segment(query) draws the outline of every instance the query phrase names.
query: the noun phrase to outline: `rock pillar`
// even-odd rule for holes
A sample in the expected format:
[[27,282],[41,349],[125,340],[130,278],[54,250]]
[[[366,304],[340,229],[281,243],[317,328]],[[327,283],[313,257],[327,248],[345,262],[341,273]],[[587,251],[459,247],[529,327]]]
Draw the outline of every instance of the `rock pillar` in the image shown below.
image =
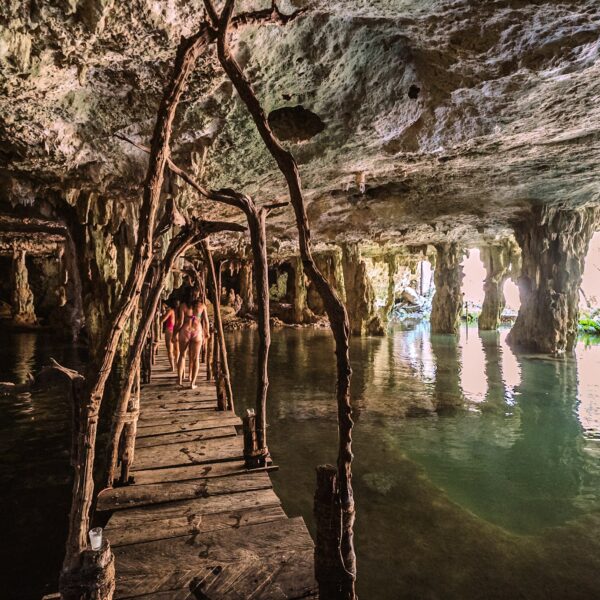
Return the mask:
[[28,278],[28,272],[26,264],[26,251],[14,249],[13,256],[11,279],[13,320],[16,324],[25,325],[33,325],[37,324],[37,319],[35,314],[33,294],[29,285]]
[[461,286],[464,275],[461,263],[463,256],[462,248],[455,242],[436,245],[436,265],[434,273],[435,291],[432,303],[431,319],[431,333],[442,333],[457,334],[462,306],[462,297]]
[[253,275],[252,263],[248,262],[242,262],[239,273],[239,278],[240,296],[242,300],[242,305],[240,311],[241,314],[245,314],[253,312],[255,308],[254,296]]
[[[346,302],[341,250],[335,249],[314,254],[314,258],[318,268],[328,281],[343,302]],[[307,300],[309,308],[316,314],[321,315],[325,314],[324,304],[314,285],[312,283],[308,288]]]
[[486,278],[484,282],[484,290],[485,296],[478,322],[479,330],[494,330],[499,327],[501,320],[501,315],[505,305],[505,301],[503,288],[507,278],[511,275],[511,269],[514,269],[514,264],[518,259],[518,249],[509,240],[500,244],[490,245],[481,248],[480,253],[482,261],[486,270]]
[[517,319],[507,339],[511,346],[528,351],[558,354],[573,351],[577,338],[579,290],[590,239],[598,224],[599,208],[583,208],[575,210],[568,210],[555,207],[535,207],[529,217],[515,226],[515,236],[522,252],[522,271],[518,281],[521,305]]
[[382,311],[382,319],[387,320],[394,306],[396,291],[396,276],[398,272],[399,264],[397,255],[391,254],[386,256],[387,269],[388,273],[388,281],[386,303]]
[[385,335],[384,326],[377,311],[374,291],[368,277],[366,265],[361,259],[358,244],[349,244],[343,246],[343,258],[342,258],[347,310],[350,322],[350,327],[352,335]]
[[293,321],[300,324],[313,322],[314,318],[312,311],[308,308],[307,301],[307,292],[306,279],[301,259],[298,257],[294,257],[291,262],[294,275],[293,282],[292,305]]

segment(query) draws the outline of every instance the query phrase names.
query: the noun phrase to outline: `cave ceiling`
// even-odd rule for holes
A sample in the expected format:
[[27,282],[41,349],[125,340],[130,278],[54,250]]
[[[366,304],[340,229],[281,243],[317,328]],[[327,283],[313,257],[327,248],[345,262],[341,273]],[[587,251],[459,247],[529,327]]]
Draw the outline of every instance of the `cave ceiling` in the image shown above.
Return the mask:
[[[293,151],[300,165],[314,237],[321,241],[359,240],[393,244],[421,244],[450,239],[476,244],[481,238],[508,235],[511,224],[533,204],[550,203],[577,206],[600,202],[600,3],[596,0],[549,1],[501,0],[343,0],[306,2],[286,0],[279,5],[286,13],[305,6],[306,12],[286,25],[245,26],[233,34],[236,56],[250,78],[277,134]],[[180,36],[193,34],[204,15],[201,0],[5,0],[0,8],[0,199],[28,205],[49,192],[73,199],[80,189],[139,201],[148,158],[143,153],[113,136],[120,133],[148,145],[158,104]],[[211,187],[232,187],[253,195],[259,203],[286,199],[284,183],[231,86],[221,72],[212,49],[201,56],[176,118],[172,150],[174,160]],[[268,221],[271,242],[284,245],[295,238],[292,210],[283,208]],[[216,209],[173,181],[167,185],[183,207],[199,209],[207,216],[232,214]],[[237,2],[238,10],[262,9],[264,1]]]

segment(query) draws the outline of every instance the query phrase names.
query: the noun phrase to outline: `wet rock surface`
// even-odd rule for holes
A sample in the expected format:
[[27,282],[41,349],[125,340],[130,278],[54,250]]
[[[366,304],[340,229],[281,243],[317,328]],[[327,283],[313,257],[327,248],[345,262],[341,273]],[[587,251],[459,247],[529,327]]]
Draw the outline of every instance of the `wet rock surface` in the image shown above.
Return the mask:
[[[600,6],[594,0],[481,2],[470,0],[317,1],[304,15],[285,26],[246,26],[235,34],[235,49],[276,129],[297,156],[309,203],[309,215],[315,232],[329,240],[369,238],[374,241],[400,243],[472,240],[510,233],[510,222],[532,203],[567,201],[572,208],[598,199],[598,183],[586,174],[599,171],[598,124]],[[202,2],[122,3],[92,0],[31,3],[13,0],[0,7],[0,195],[13,202],[30,203],[51,190],[87,189],[137,202],[146,162],[145,155],[113,137],[117,132],[148,142],[159,99],[180,36],[194,32],[203,16]],[[173,157],[213,186],[234,186],[266,202],[285,195],[282,181],[230,86],[218,69],[212,51],[203,54],[176,120]],[[287,209],[271,222],[270,237],[281,241],[293,239],[292,213]],[[265,1],[238,1],[239,10],[261,8]],[[178,188],[182,204],[198,204],[194,196]],[[283,1],[281,9],[290,12],[305,2]],[[364,181],[364,194],[359,191],[357,181]]]

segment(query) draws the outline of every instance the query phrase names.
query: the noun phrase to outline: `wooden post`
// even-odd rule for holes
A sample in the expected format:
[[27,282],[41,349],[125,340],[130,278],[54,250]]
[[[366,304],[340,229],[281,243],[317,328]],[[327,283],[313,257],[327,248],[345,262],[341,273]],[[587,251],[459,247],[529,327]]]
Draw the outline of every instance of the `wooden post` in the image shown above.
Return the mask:
[[[219,386],[224,386],[227,400],[227,409],[233,411],[234,409],[233,396],[227,358],[227,354],[222,321],[220,310],[220,277],[217,277],[211,251],[208,244],[205,240],[202,244],[202,246],[206,259],[212,295],[213,299],[214,325],[216,340],[218,347],[218,352],[215,346],[215,355],[219,360],[219,370],[215,369],[215,378],[217,382],[217,395],[219,395]],[[221,371],[222,373],[222,378],[219,382]]]
[[76,576],[69,579],[61,586],[61,592],[60,596],[62,600],[105,600],[112,600],[115,589],[115,572],[114,557],[107,539],[103,539],[102,547],[98,551],[86,549],[82,552],[81,567]]
[[331,465],[321,465],[316,468],[317,482],[316,491],[314,499],[314,513],[316,525],[315,558],[315,575],[318,585],[320,598],[343,598],[342,591],[344,577],[344,566],[339,552],[342,536],[342,511],[339,501],[337,475],[337,468]]
[[[337,382],[336,393],[338,424],[338,436],[337,485],[342,514],[342,534],[338,550],[344,565],[344,578],[341,598],[355,599],[356,561],[353,543],[353,527],[355,516],[351,466],[353,457],[352,450],[352,408],[350,398],[351,369],[349,355],[349,322],[346,307],[316,265],[312,255],[311,235],[298,166],[293,156],[273,134],[264,111],[253,89],[231,51],[228,33],[236,0],[227,0],[219,17],[211,0],[205,0],[207,13],[214,27],[218,29],[217,49],[219,61],[246,107],[267,149],[271,153],[287,183],[290,200],[294,210],[299,237],[299,246],[303,267],[322,299],[330,324],[336,347]],[[284,23],[295,17],[282,15],[273,4],[274,16]]]
[[249,469],[254,469],[266,466],[266,457],[259,442],[256,425],[256,415],[253,409],[248,409],[243,419],[244,454],[245,466]]
[[82,553],[86,546],[94,488],[93,478],[97,432],[97,421],[106,385],[114,360],[123,330],[136,305],[146,273],[151,264],[155,225],[164,175],[164,168],[168,160],[171,132],[177,106],[200,51],[210,40],[209,26],[203,25],[198,33],[189,38],[183,38],[179,45],[171,77],[166,87],[158,112],[152,139],[150,156],[141,209],[137,242],[130,272],[111,322],[103,338],[101,347],[105,350],[91,369],[87,384],[88,389],[85,414],[87,422],[82,429],[82,439],[79,448],[74,476],[66,549],[60,580],[60,591],[69,588],[83,566]]
[[136,374],[135,383],[135,392],[127,415],[124,420],[120,449],[121,470],[120,483],[124,485],[130,482],[130,477],[129,472],[134,460],[135,446],[135,442],[137,431],[137,423],[139,416],[141,393],[141,382],[139,362],[135,370]]
[[207,339],[206,348],[207,346],[206,353],[206,377],[207,381],[211,381],[213,377],[213,363],[212,365],[213,357],[214,335],[212,332]]
[[[129,457],[128,462],[130,466],[133,461],[137,416],[138,411],[130,399],[140,361],[145,359],[147,372],[151,367],[150,353],[146,350],[151,347],[151,342],[147,342],[148,335],[151,328],[166,278],[178,258],[190,247],[197,244],[209,234],[216,231],[245,229],[237,225],[227,223],[200,221],[195,221],[183,228],[171,241],[164,259],[160,264],[147,300],[144,305],[144,309],[128,359],[126,379],[122,387],[113,421],[108,451],[106,485],[110,487],[114,480],[120,446],[126,449]],[[130,423],[132,418],[135,422],[127,426],[126,432],[126,440],[121,444],[120,440],[126,423]],[[129,413],[134,412],[133,417]]]

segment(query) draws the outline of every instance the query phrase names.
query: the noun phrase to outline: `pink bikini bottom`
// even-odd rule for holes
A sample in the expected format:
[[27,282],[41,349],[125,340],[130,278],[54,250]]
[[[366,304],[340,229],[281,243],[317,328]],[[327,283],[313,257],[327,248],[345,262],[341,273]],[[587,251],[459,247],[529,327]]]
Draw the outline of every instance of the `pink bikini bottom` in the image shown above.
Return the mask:
[[200,332],[195,330],[184,329],[179,330],[179,337],[180,341],[187,342],[194,341],[200,339]]

